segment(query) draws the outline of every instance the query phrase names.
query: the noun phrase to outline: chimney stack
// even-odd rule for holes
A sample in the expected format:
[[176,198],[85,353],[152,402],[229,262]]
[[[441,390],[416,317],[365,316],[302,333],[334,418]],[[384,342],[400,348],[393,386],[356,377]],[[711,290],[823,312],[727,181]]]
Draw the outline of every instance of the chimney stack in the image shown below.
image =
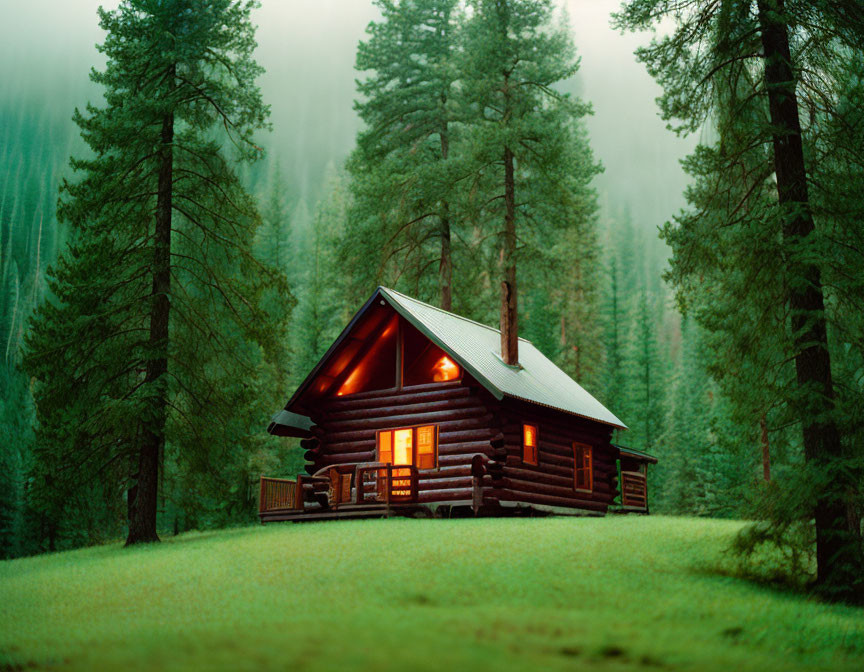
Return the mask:
[[511,366],[518,366],[518,328],[517,299],[515,287],[506,281],[501,282],[501,306],[500,319],[501,353],[502,361]]

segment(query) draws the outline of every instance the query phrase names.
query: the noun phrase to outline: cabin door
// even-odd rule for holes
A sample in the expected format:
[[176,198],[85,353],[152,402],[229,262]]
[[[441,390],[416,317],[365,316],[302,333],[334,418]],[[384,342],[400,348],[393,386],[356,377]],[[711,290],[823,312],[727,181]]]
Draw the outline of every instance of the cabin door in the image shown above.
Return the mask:
[[[379,461],[401,466],[414,464],[414,429],[407,428],[380,432],[379,437]],[[392,469],[393,485],[391,491],[391,496],[411,496],[410,469]],[[383,498],[386,492],[386,470],[381,470],[379,474],[378,483],[379,496]]]

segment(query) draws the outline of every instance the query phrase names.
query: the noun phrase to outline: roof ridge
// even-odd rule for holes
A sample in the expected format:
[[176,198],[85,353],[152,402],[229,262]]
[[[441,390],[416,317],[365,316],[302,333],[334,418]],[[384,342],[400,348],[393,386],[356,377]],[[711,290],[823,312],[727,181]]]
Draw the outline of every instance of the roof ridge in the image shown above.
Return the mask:
[[[390,292],[408,300],[461,320],[490,330],[500,335],[500,329],[494,327],[471,319],[458,314],[454,312],[445,310],[441,308],[412,297],[391,288],[383,286],[379,286],[380,289]],[[534,345],[531,341],[522,337],[518,337],[520,341]]]

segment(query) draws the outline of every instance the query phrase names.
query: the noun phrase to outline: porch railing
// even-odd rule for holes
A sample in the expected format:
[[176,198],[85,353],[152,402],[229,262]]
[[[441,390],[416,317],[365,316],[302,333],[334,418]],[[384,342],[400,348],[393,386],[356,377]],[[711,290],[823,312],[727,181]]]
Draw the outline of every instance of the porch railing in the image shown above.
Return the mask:
[[263,513],[274,510],[303,509],[302,492],[302,481],[300,476],[295,480],[272,478],[262,476],[260,484],[259,513]]
[[643,508],[647,508],[647,480],[645,475],[639,472],[629,471],[621,471],[622,485],[622,505],[626,507]]
[[396,465],[375,462],[353,464],[335,465],[323,468],[311,476],[298,475],[297,480],[261,477],[259,507],[259,514],[280,510],[305,510],[307,500],[316,503],[318,507],[336,509],[345,505],[393,504],[413,502],[417,500],[418,488],[418,471],[415,465]]

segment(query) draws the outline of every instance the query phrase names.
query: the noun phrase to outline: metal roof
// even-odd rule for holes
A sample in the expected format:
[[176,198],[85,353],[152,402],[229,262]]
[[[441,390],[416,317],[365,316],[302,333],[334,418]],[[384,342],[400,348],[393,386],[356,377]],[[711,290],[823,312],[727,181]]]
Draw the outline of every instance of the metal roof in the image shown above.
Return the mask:
[[635,459],[657,464],[658,460],[656,457],[646,452],[634,449],[621,445],[612,444],[615,448],[619,449],[619,452]]
[[625,425],[589,393],[538,350],[530,341],[519,338],[519,366],[509,366],[500,358],[500,330],[468,319],[414,299],[389,288],[379,287],[358,312],[292,396],[282,413],[276,413],[267,432],[289,436],[302,436],[307,434],[312,420],[289,410],[302,395],[334,352],[350,333],[360,318],[376,300],[384,300],[409,322],[450,355],[481,384],[498,399],[509,397],[545,406],[588,419],[625,429]]
[[519,338],[519,367],[507,365],[500,357],[500,330],[468,319],[419,301],[391,289],[379,287],[378,292],[404,317],[440,347],[449,353],[499,400],[506,396],[546,406],[582,417],[625,429],[626,425],[535,347],[530,341]]

